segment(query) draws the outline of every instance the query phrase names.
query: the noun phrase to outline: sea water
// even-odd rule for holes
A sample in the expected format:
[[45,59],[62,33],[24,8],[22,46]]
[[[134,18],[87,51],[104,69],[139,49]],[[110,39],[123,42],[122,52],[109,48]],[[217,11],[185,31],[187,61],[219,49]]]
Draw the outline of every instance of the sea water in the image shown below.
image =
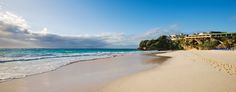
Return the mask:
[[3,80],[17,78],[21,78],[30,75],[46,72],[54,70],[58,68],[75,62],[92,60],[97,59],[112,57],[119,55],[130,54],[138,53],[142,52],[135,49],[56,49],[38,48],[24,49],[26,48],[22,49],[0,49],[0,80]]

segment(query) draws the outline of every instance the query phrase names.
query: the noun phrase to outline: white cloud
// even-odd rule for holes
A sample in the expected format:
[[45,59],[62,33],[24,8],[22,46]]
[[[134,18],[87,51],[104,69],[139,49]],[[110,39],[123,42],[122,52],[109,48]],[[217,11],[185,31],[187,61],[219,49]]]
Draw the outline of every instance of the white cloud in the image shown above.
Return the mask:
[[20,48],[39,47],[66,48],[98,48],[107,47],[111,48],[124,47],[137,47],[140,40],[149,39],[154,39],[161,35],[171,34],[177,32],[177,25],[170,25],[169,27],[165,28],[156,28],[152,30],[148,31],[143,35],[137,36],[139,35],[128,35],[124,33],[102,33],[94,35],[86,34],[82,35],[70,36],[65,36],[53,34],[49,33],[47,28],[46,27],[41,31],[37,33],[30,31],[30,27],[27,23],[25,19],[14,14],[9,12],[0,12],[0,48],[8,48],[18,47]]
[[21,31],[27,29],[29,29],[29,25],[26,23],[25,19],[24,19],[21,17],[15,15],[15,14],[8,12],[1,12],[0,15],[0,21],[4,22],[6,24],[13,25],[19,27]]
[[[78,35],[75,37],[88,38],[97,38],[104,41],[110,45],[108,45],[106,46],[110,48],[115,47],[113,48],[118,47],[136,47],[138,42],[136,39],[132,39],[135,38],[131,36],[133,35],[129,35],[122,33],[118,32],[118,33],[105,32],[103,33],[92,35],[90,34]],[[128,38],[130,39],[127,39]]]
[[47,47],[68,48],[82,48],[86,47],[89,48],[110,47],[124,47],[129,44],[126,43],[125,39],[125,35],[122,33],[103,33],[95,35],[89,35],[89,34],[74,36],[64,36],[53,34],[48,33],[48,29],[47,28],[43,28],[43,30],[37,33],[30,31],[30,27],[27,23],[25,19],[14,14],[9,12],[1,12],[0,15],[0,43],[5,43],[0,45],[0,47],[21,47],[19,48],[26,47]]
[[39,34],[47,35],[48,33],[48,29],[47,28],[43,28],[43,30],[39,32],[41,33]]
[[124,35],[125,37],[124,33],[102,33],[94,36],[100,37],[107,41],[108,42],[114,43],[119,42],[124,40]]
[[161,28],[160,27],[152,29],[152,30],[145,32],[145,34],[139,38],[144,39],[155,39],[162,35],[167,35],[176,34],[180,33],[178,29],[178,25],[176,24],[174,24],[167,27]]
[[137,40],[132,38],[135,38],[131,35],[129,35],[122,33],[103,33],[97,36],[104,39],[102,40],[104,40],[109,43],[113,43],[111,45],[115,47],[126,47],[124,46],[129,47],[134,47],[138,46],[135,44],[137,44]]
[[20,48],[35,47],[39,47],[39,46],[28,39],[32,37],[32,35],[29,31],[28,32],[29,27],[24,19],[15,15],[15,14],[8,12],[0,12],[0,44],[1,42],[0,47],[9,48],[22,47]]

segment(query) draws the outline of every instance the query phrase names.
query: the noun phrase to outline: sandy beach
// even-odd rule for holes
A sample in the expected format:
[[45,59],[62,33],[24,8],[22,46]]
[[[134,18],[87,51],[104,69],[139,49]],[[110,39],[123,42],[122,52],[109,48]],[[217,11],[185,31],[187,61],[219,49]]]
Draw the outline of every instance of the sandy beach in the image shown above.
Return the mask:
[[236,0],[0,0],[0,92],[236,92]]
[[236,51],[217,51],[211,50],[205,51],[190,50],[186,51],[171,51],[166,53],[162,53],[149,55],[143,55],[139,54],[119,56],[111,58],[101,59],[89,61],[82,62],[78,62],[58,69],[54,71],[18,79],[15,79],[0,83],[0,92],[236,92]]
[[[124,77],[128,75],[134,74],[138,72],[147,70],[152,68],[158,66],[158,64],[154,64],[151,62],[161,59],[153,56],[149,56],[138,54],[131,54],[133,55],[128,55],[113,57],[112,58],[100,59],[89,61],[83,61],[71,64],[60,68],[54,71],[52,71],[45,73],[39,74],[18,79],[9,80],[5,82],[0,83],[0,92],[101,92],[105,85],[106,85],[114,80]],[[143,62],[146,61],[148,62]]]
[[201,51],[191,50],[189,51],[175,51],[161,54],[157,54],[157,56],[168,56],[172,57],[165,62],[160,66],[153,69],[142,72],[129,76],[122,78],[111,83],[105,88],[104,87],[104,92],[236,92],[236,51]]

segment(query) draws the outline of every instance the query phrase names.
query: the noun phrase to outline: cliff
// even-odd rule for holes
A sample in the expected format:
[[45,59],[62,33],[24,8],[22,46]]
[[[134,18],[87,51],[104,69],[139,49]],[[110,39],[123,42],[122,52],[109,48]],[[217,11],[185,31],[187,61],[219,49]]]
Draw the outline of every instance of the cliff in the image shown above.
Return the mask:
[[190,49],[206,50],[215,49],[235,49],[236,47],[236,36],[227,37],[213,38],[215,37],[210,38],[198,39],[184,39],[170,40],[172,39],[168,36],[163,35],[156,39],[148,40],[144,40],[140,42],[139,47],[138,49],[143,50],[173,50]]

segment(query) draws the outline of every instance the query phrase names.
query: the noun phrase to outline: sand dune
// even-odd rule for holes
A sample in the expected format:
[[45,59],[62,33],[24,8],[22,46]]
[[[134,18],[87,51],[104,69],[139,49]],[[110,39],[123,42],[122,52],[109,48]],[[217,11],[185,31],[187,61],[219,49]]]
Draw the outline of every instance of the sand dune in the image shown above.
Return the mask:
[[168,56],[173,57],[159,67],[154,68],[154,69],[143,72],[129,76],[123,78],[115,81],[108,85],[104,88],[104,92],[236,92],[236,51],[201,51],[191,50],[189,51],[176,51],[162,54],[158,54],[158,56]]

